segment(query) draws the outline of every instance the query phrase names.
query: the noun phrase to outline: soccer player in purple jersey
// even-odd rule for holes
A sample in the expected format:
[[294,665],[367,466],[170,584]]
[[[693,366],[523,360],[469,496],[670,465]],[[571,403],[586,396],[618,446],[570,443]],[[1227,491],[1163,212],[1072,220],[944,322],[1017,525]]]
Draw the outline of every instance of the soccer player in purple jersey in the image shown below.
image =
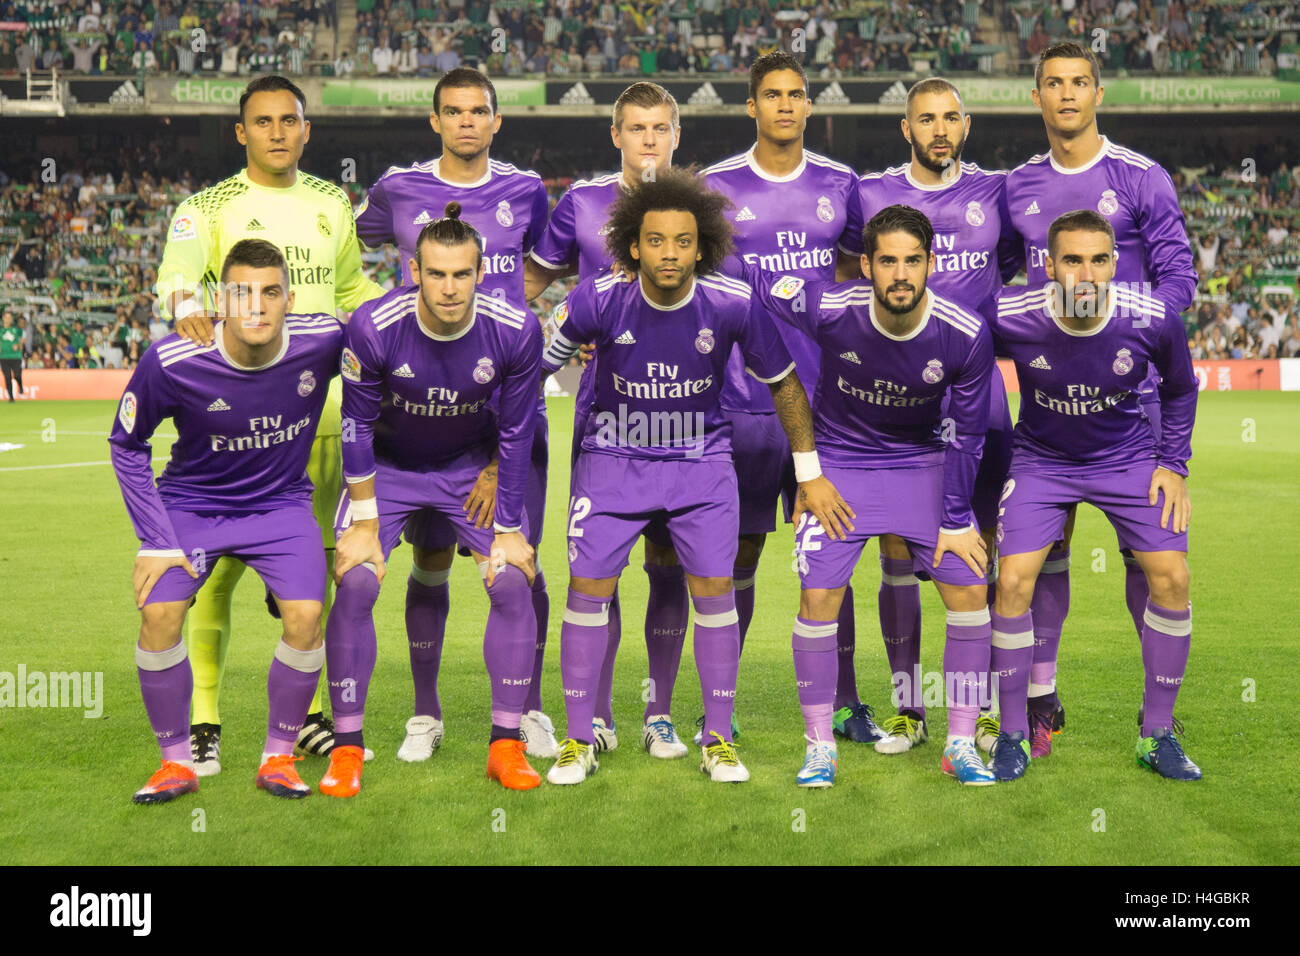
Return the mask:
[[[340,499],[335,577],[339,584],[326,635],[331,701],[335,708],[336,744],[321,791],[346,798],[360,791],[364,707],[376,653],[373,613],[388,554],[398,543],[410,517],[436,511],[479,565],[491,604],[483,642],[493,701],[487,775],[509,789],[531,789],[541,782],[527,762],[519,729],[532,671],[536,625],[530,593],[534,549],[528,544],[524,500],[539,377],[542,330],[531,314],[475,290],[484,277],[482,237],[460,217],[457,203],[448,203],[445,215],[423,228],[409,269],[420,280],[417,287],[400,287],[358,311],[348,325],[342,358],[345,496]],[[466,515],[463,503],[493,455],[499,458],[499,483],[495,500],[493,535]]]
[[[439,157],[407,167],[390,167],[371,188],[356,217],[358,235],[366,245],[397,244],[403,265],[414,259],[414,244],[422,229],[450,200],[460,203],[463,220],[475,228],[484,239],[482,295],[491,295],[517,309],[527,310],[524,280],[526,256],[546,228],[549,200],[539,174],[490,158],[490,145],[502,122],[493,83],[477,70],[460,67],[445,74],[435,86],[430,124],[443,143]],[[410,661],[415,693],[414,716],[408,721],[399,759],[418,762],[429,758],[444,734],[437,682],[449,605],[448,578],[457,536],[448,522],[427,518],[413,521],[406,534],[414,549],[413,567],[407,583],[406,612]],[[552,723],[541,709],[541,676],[550,605],[542,572],[533,579],[533,604],[537,627],[534,668],[523,725],[528,753],[543,757],[557,756]],[[548,451],[545,406],[538,395],[527,499],[530,545],[539,546],[543,525]],[[490,489],[495,466],[491,464],[480,477],[480,490]],[[412,283],[415,278],[403,271],[403,282]]]
[[[193,677],[181,630],[190,602],[222,556],[234,555],[255,569],[274,596],[284,630],[268,676],[269,720],[257,785],[278,797],[300,798],[311,792],[293,768],[293,751],[324,662],[320,628],[325,582],[325,555],[312,507],[312,485],[305,471],[329,385],[339,359],[343,328],[332,315],[287,315],[293,304],[288,267],[280,250],[265,240],[243,240],[233,245],[220,270],[222,288],[213,345],[199,345],[171,334],[146,352],[123,394],[110,438],[111,458],[140,546],[133,572],[134,594],[142,619],[135,657],[145,708],[162,752],[162,766],[133,798],[136,803],[165,802],[199,788],[188,736]],[[172,418],[179,434],[167,467],[154,484],[149,439],[165,418]]]
[[[861,177],[863,215],[869,217],[892,204],[906,205],[925,213],[935,230],[934,269],[927,284],[932,291],[983,317],[994,306],[1003,284],[1016,274],[1023,254],[1004,202],[1005,171],[988,171],[960,159],[972,125],[957,89],[950,81],[938,77],[921,80],[909,90],[902,133],[911,145],[912,162]],[[874,743],[878,753],[899,753],[927,740],[926,712],[921,693],[920,652],[921,621],[920,590],[905,543],[896,535],[886,534],[880,537],[881,584],[878,597],[881,629],[897,698],[898,713],[880,722],[888,737]],[[997,503],[1010,461],[1012,429],[1005,386],[999,373],[991,377],[986,434],[972,501],[976,522],[984,539],[993,576]],[[990,734],[976,733],[977,744],[996,737],[996,724]],[[949,417],[945,406],[940,418]]]
[[[781,50],[757,58],[750,69],[748,115],[756,121],[756,142],[749,150],[705,169],[709,185],[732,200],[735,256],[724,268],[729,274],[740,275],[740,262],[805,279],[823,281],[858,276],[863,223],[857,177],[850,168],[804,148],[804,134],[811,109],[804,70],[797,60]],[[775,417],[767,389],[747,381],[740,352],[733,352],[721,401],[733,423],[733,451],[737,472],[748,477],[741,487],[740,535],[734,576],[742,646],[755,609],[755,576],[767,535],[776,529],[774,504],[784,498],[786,521],[791,520],[794,482],[789,451]],[[840,632],[850,644],[850,653],[842,653],[836,724],[851,739],[872,743],[884,736],[873,723],[871,711],[858,700],[850,641],[855,631],[851,588],[840,620]],[[778,331],[794,359],[802,382],[811,391],[818,378],[818,349],[808,338],[790,327],[778,323]]]
[[[1202,776],[1173,735],[1173,711],[1188,659],[1192,626],[1186,553],[1190,506],[1186,482],[1198,388],[1177,307],[1114,280],[1118,267],[1116,237],[1111,223],[1095,210],[1085,209],[1063,214],[1050,224],[1045,268],[1049,283],[1008,290],[1000,297],[993,329],[1001,350],[1015,361],[1022,395],[1011,473],[1002,496],[997,529],[1001,562],[993,621],[992,666],[999,676],[1002,726],[989,764],[1001,781],[1023,777],[1031,757],[1029,684],[1034,680],[1035,623],[1031,600],[1042,565],[1061,536],[1070,509],[1085,500],[1105,514],[1146,575],[1150,594],[1144,611],[1141,643],[1145,682],[1137,760],[1168,779],[1195,780]],[[1137,390],[1152,370],[1158,376],[1162,426],[1157,437],[1141,411]]]
[[[1047,230],[1056,217],[1081,207],[1095,209],[1109,221],[1116,234],[1116,282],[1129,284],[1142,295],[1157,295],[1179,312],[1190,306],[1198,280],[1183,217],[1170,176],[1159,164],[1098,134],[1096,111],[1104,99],[1097,60],[1090,50],[1075,43],[1062,43],[1044,50],[1036,67],[1034,101],[1040,108],[1051,148],[1007,174],[1007,202],[1014,226],[1024,240],[1028,285],[1035,288],[1046,282]],[[1061,631],[1069,606],[1069,542],[1074,528],[1072,515],[1056,548],[1048,555],[1034,595],[1035,641],[1035,671],[1030,683],[1032,746],[1037,756],[1050,754],[1052,732],[1064,728],[1064,711],[1055,688],[1056,663]],[[1126,601],[1139,636],[1143,633],[1148,579],[1134,556],[1126,554]],[[1142,384],[1142,408],[1158,432],[1158,396],[1154,379]]]
[[[810,515],[796,527],[796,555],[802,590],[792,637],[796,683],[805,725],[805,761],[795,780],[801,787],[829,787],[835,782],[837,750],[832,731],[837,621],[847,585],[868,538],[890,532],[902,540],[908,556],[907,574],[924,570],[935,582],[948,613],[944,671],[948,711],[948,736],[940,767],[965,785],[989,785],[994,777],[981,763],[973,740],[980,702],[987,697],[991,625],[987,598],[986,549],[970,503],[987,424],[989,383],[994,370],[990,335],[979,315],[927,289],[927,279],[934,269],[933,230],[926,216],[914,208],[895,204],[878,212],[865,227],[862,270],[869,279],[839,284],[768,275],[753,285],[765,308],[814,339],[821,351],[821,376],[814,401],[814,430],[827,475],[855,512],[854,529],[837,541]],[[951,429],[941,424],[945,398]]]
[[[669,167],[680,138],[679,107],[671,94],[657,83],[637,82],[628,87],[614,103],[611,137],[622,158],[621,172],[574,182],[556,204],[544,233],[532,250],[527,265],[527,292],[530,302],[556,277],[575,273],[583,280],[607,271],[614,260],[604,245],[610,206],[621,194]],[[689,600],[684,573],[662,521],[651,523],[644,537],[644,568],[650,581],[644,629],[650,682],[643,717],[642,746],[653,756],[667,760],[687,755],[688,749],[678,736],[671,718],[671,702],[688,624]],[[610,635],[600,674],[593,728],[598,753],[617,748],[618,741],[612,703],[613,666],[621,640],[621,608],[617,590],[609,608]],[[595,362],[589,362],[583,372],[576,401],[572,461],[576,460],[594,399]]]
[[562,631],[561,668],[568,722],[567,738],[547,780],[560,785],[579,784],[598,768],[591,726],[600,666],[608,636],[608,607],[635,540],[655,517],[662,515],[685,572],[695,610],[695,653],[705,705],[703,770],[718,782],[744,782],[750,775],[736,755],[731,728],[739,655],[738,619],[731,576],[738,523],[737,475],[731,459],[731,426],[718,403],[732,345],[739,344],[750,375],[767,384],[800,466],[800,502],[840,535],[852,515],[817,465],[807,398],[773,324],[744,283],[715,273],[730,247],[725,197],[708,189],[691,171],[668,169],[620,198],[612,208],[607,245],[623,271],[583,280],[552,315],[543,367],[554,372],[584,343],[595,341],[597,364],[595,401],[572,479],[569,527],[570,583]]

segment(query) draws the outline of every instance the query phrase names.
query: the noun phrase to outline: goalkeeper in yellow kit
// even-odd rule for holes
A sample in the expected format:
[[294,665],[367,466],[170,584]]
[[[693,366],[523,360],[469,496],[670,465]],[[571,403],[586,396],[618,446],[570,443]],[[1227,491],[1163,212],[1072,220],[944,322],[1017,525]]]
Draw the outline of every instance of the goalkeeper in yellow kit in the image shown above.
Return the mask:
[[[275,74],[250,81],[240,100],[240,118],[235,128],[237,140],[246,148],[247,166],[237,174],[193,195],[179,205],[170,224],[155,290],[163,309],[180,322],[199,313],[212,314],[217,278],[226,253],[239,240],[255,238],[273,242],[286,256],[296,312],[338,314],[352,311],[384,290],[363,275],[351,204],[343,190],[335,184],[297,170],[310,133],[310,123],[304,119],[305,96],[295,84]],[[246,566],[234,558],[221,558],[187,617],[189,655],[194,675],[191,744],[197,775],[208,776],[220,772],[219,688],[230,631],[231,595]],[[341,482],[340,379],[334,377],[307,468],[314,487],[314,504],[329,567],[333,568],[333,519]],[[332,723],[324,716],[319,686],[298,741],[298,752],[324,755],[333,747]]]

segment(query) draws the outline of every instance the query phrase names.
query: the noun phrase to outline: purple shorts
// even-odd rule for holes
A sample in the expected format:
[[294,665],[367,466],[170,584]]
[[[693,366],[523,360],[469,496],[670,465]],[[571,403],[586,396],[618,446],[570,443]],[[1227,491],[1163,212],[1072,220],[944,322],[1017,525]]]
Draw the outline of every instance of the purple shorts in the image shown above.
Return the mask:
[[731,577],[736,554],[738,531],[738,506],[735,470],[727,460],[654,461],[586,451],[579,457],[572,480],[568,530],[568,550],[571,576],[597,579],[617,577],[625,566],[636,539],[659,517],[686,573],[702,577]]
[[829,539],[821,525],[809,513],[802,516],[795,533],[796,565],[803,589],[834,589],[848,585],[864,546],[871,537],[889,533],[905,539],[913,558],[913,568],[949,585],[986,585],[986,579],[972,571],[956,554],[945,552],[938,569],[931,567],[942,514],[943,465],[893,469],[849,469],[823,465],[824,473],[855,513],[854,528],[842,542]]
[[[449,529],[455,541],[471,551],[487,555],[495,538],[493,528],[474,528],[463,508],[463,503],[491,456],[488,448],[471,449],[435,471],[421,472],[404,470],[382,461],[376,462],[375,487],[379,513],[379,541],[386,557],[400,541],[404,530],[414,527],[419,536],[428,530],[430,537],[423,540],[436,540]],[[342,490],[335,518],[336,536],[353,523],[347,487]],[[523,532],[528,535],[528,521],[525,513]]]
[[776,530],[775,507],[778,497],[782,503],[786,522],[791,521],[797,487],[794,476],[793,462],[787,438],[776,415],[725,411],[732,425],[732,455],[740,491],[740,535],[768,534]]
[[972,505],[978,529],[994,529],[997,523],[998,502],[1010,468],[1013,444],[1013,430],[1005,384],[1000,374],[994,374],[991,384],[988,429],[985,436],[982,456],[972,493]]
[[200,577],[194,580],[183,568],[170,567],[157,582],[146,600],[147,604],[189,600],[200,590],[221,557],[232,556],[252,567],[263,580],[268,590],[280,600],[324,601],[327,570],[321,535],[310,500],[305,500],[302,505],[249,514],[202,514],[168,509],[168,515],[182,547]]
[[998,551],[1005,555],[1035,552],[1060,540],[1070,508],[1079,502],[1092,504],[1104,513],[1115,529],[1120,547],[1144,552],[1187,551],[1187,533],[1176,534],[1159,526],[1163,495],[1153,507],[1148,502],[1150,482],[1156,466],[1152,459],[1130,467],[1078,475],[1027,470],[1014,464],[1002,496],[997,533]]

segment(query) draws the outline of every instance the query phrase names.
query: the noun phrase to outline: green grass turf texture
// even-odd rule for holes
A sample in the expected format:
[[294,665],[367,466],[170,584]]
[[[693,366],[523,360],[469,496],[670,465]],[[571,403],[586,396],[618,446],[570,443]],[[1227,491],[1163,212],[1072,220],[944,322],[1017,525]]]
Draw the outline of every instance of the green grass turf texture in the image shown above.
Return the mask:
[[[140,697],[132,653],[138,623],[129,581],[136,544],[110,468],[105,440],[115,407],[106,401],[0,405],[0,440],[26,446],[0,455],[0,571],[4,600],[0,671],[103,671],[105,704],[100,720],[71,709],[0,710],[0,858],[25,864],[410,864],[475,863],[1272,864],[1297,862],[1295,714],[1295,541],[1300,533],[1300,394],[1241,392],[1202,395],[1194,444],[1192,586],[1196,630],[1177,712],[1188,728],[1183,743],[1206,775],[1200,784],[1168,782],[1135,765],[1135,716],[1143,684],[1138,644],[1123,601],[1124,572],[1112,531],[1098,511],[1081,508],[1073,548],[1072,606],[1061,647],[1059,685],[1069,724],[1052,753],[1017,783],[965,789],[939,771],[946,712],[931,710],[930,743],[897,757],[841,740],[838,782],[830,791],[805,791],[794,786],[804,748],[789,646],[798,593],[788,526],[771,537],[758,577],[757,610],[739,673],[740,754],[753,776],[747,785],[715,785],[699,772],[698,750],[675,762],[653,760],[639,746],[646,657],[642,632],[646,587],[639,546],[623,584],[624,634],[614,684],[620,746],[582,786],[509,793],[484,777],[490,697],[480,648],[487,601],[471,562],[456,560],[441,680],[447,739],[429,763],[409,765],[394,760],[413,701],[402,617],[410,548],[396,550],[375,612],[380,649],[367,712],[366,738],[376,753],[356,799],[279,800],[253,787],[266,718],[265,680],[279,630],[263,609],[261,584],[250,573],[238,590],[223,695],[223,771],[195,793],[163,806],[134,806],[129,798],[159,763]],[[542,700],[561,733],[565,727],[559,676],[560,615],[566,586],[564,535],[572,399],[551,399],[551,485],[542,560],[553,602]],[[889,683],[875,608],[879,570],[873,541],[856,573],[859,689],[880,714],[888,711]],[[923,669],[940,670],[944,616],[935,591],[923,584]],[[685,738],[702,709],[688,640],[672,713]],[[326,760],[308,757],[298,768],[313,787],[325,771]],[[155,454],[165,456],[169,438],[155,441]]]

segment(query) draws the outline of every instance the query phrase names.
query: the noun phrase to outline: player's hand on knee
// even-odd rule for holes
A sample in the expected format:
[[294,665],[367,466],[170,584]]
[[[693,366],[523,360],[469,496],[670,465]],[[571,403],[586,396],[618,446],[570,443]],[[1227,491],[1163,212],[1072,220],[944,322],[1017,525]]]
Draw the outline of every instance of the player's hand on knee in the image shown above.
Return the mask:
[[1160,521],[1161,527],[1180,534],[1188,530],[1191,506],[1185,478],[1177,473],[1158,466],[1153,474],[1149,491],[1149,504],[1153,506],[1159,502],[1159,494],[1163,491],[1164,499]]
[[184,554],[169,556],[155,556],[137,555],[133,568],[133,589],[138,610],[143,608],[153,588],[167,570],[172,567],[182,567],[193,578],[199,578],[198,573]]
[[494,458],[480,473],[476,482],[463,505],[463,510],[467,512],[469,519],[474,526],[481,529],[490,527],[493,523],[498,482],[498,461]]
[[341,584],[345,574],[353,568],[368,563],[374,566],[377,579],[381,584],[386,570],[384,557],[378,538],[378,522],[368,520],[352,523],[337,540],[335,551],[335,563],[333,575],[336,584]]
[[851,520],[856,515],[829,480],[823,475],[799,484],[795,513],[796,524],[802,512],[811,512],[821,525],[831,540],[844,540],[849,532],[855,530]]
[[932,567],[938,568],[944,554],[950,552],[957,555],[975,573],[983,577],[987,575],[987,550],[984,540],[977,530],[973,528],[958,534],[945,533],[941,529],[936,544]]
[[209,346],[215,343],[214,326],[214,321],[217,317],[217,313],[209,311],[193,312],[183,318],[176,319],[173,330],[181,337],[202,346]]
[[489,587],[493,585],[496,575],[508,566],[513,566],[522,571],[531,586],[536,576],[535,561],[535,552],[521,532],[495,534],[492,548],[488,558],[486,580]]

